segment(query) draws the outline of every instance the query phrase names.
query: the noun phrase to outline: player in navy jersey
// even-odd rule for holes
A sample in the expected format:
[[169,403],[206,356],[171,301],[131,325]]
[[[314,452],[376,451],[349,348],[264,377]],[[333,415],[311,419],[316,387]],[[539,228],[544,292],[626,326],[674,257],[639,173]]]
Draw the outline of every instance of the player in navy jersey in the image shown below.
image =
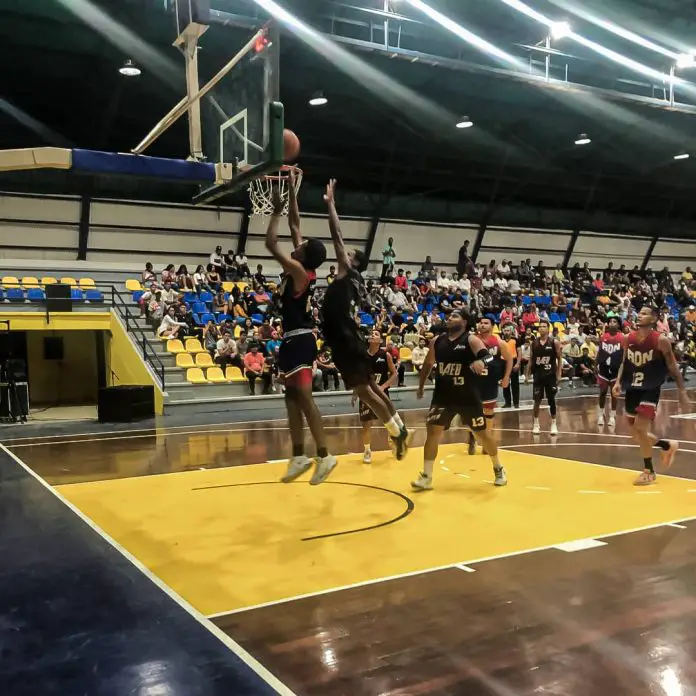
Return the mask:
[[312,465],[312,460],[306,456],[304,446],[304,420],[306,419],[317,448],[316,468],[310,482],[313,486],[324,481],[336,465],[337,459],[329,454],[321,416],[312,397],[313,365],[317,351],[313,328],[311,301],[316,281],[316,270],[326,259],[326,249],[321,241],[314,239],[303,240],[301,236],[299,210],[296,197],[294,175],[291,171],[289,186],[289,225],[294,249],[289,255],[280,248],[278,240],[278,227],[284,204],[277,189],[273,193],[274,210],[268,226],[266,237],[266,247],[283,268],[284,275],[279,292],[278,307],[281,316],[284,333],[278,356],[279,368],[285,387],[285,400],[292,443],[292,453],[283,482],[291,482],[307,471]]
[[635,485],[649,485],[655,483],[656,477],[652,460],[652,449],[656,447],[662,450],[661,457],[663,466],[670,467],[679,446],[678,442],[658,438],[650,432],[650,426],[655,417],[662,387],[668,372],[677,384],[680,404],[688,410],[689,404],[682,375],[676,362],[669,339],[655,330],[658,318],[657,310],[645,305],[636,316],[636,330],[631,332],[626,339],[624,355],[613,391],[614,396],[620,396],[622,385],[625,390],[625,410],[633,438],[639,445],[645,468],[635,481]]
[[434,390],[430,409],[426,419],[427,433],[424,448],[424,467],[417,480],[412,482],[412,488],[418,491],[430,490],[433,486],[432,481],[434,462],[437,458],[439,443],[445,430],[449,429],[453,419],[458,415],[463,425],[473,432],[491,459],[494,469],[496,486],[504,486],[507,482],[506,473],[499,460],[496,440],[487,428],[480,388],[480,377],[493,358],[480,338],[468,331],[470,316],[465,310],[454,310],[447,319],[447,331],[434,338],[420,374],[417,398],[422,399],[424,392],[425,383],[433,367],[437,365]]
[[[603,426],[605,422],[606,399],[608,391],[615,385],[623,358],[625,338],[621,331],[621,319],[614,316],[609,318],[599,342],[599,348],[596,358],[597,382],[600,390],[597,420],[598,426]],[[611,399],[611,410],[608,425],[612,427],[616,424],[617,399],[612,390]]]
[[[398,372],[394,364],[391,354],[381,346],[382,340],[380,331],[373,330],[368,343],[367,352],[370,360],[372,372],[377,387],[388,397],[390,387],[397,383],[398,377]],[[363,463],[368,464],[372,462],[371,439],[372,423],[378,418],[368,405],[359,401],[359,417],[362,427],[362,435],[364,450]],[[356,395],[352,398],[355,404]]]
[[357,314],[364,299],[365,291],[361,273],[366,268],[367,258],[362,251],[355,249],[350,251],[346,250],[340,228],[340,221],[336,210],[334,197],[336,181],[332,179],[327,186],[324,197],[329,213],[329,226],[339,268],[336,277],[326,290],[322,311],[322,329],[326,342],[332,349],[332,357],[347,387],[353,390],[364,404],[369,407],[389,432],[396,458],[402,460],[406,455],[413,432],[407,429],[390,400],[375,383],[371,360],[368,355],[366,342],[358,327]]
[[530,359],[527,368],[527,382],[533,375],[533,434],[540,434],[539,414],[541,402],[545,396],[548,402],[551,419],[550,434],[556,436],[558,432],[556,419],[557,409],[555,396],[562,374],[563,364],[560,343],[550,335],[550,323],[546,320],[540,320],[538,330],[538,338],[532,342]]

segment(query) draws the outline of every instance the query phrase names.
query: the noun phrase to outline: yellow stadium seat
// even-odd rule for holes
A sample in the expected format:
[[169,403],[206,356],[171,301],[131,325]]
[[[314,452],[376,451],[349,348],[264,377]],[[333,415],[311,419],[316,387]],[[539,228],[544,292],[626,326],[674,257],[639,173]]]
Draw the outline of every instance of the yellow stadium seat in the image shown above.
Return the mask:
[[211,367],[215,365],[212,358],[208,352],[203,352],[195,354],[195,362],[196,366],[201,367]]
[[79,281],[79,286],[82,288],[91,288],[95,287],[95,283],[94,279],[86,277],[84,278],[80,278]]
[[233,284],[237,287],[243,292],[248,288],[248,284],[244,282],[238,281]]
[[177,353],[176,356],[176,367],[187,368],[194,367],[194,363],[193,356],[187,353]]
[[216,383],[223,383],[227,381],[220,367],[215,366],[207,369],[207,378],[209,382]]
[[129,292],[141,290],[143,289],[142,285],[140,281],[136,279],[128,279],[125,284],[126,290],[131,291]]
[[167,340],[166,347],[167,345],[167,352],[177,354],[175,353],[180,353],[185,352],[184,346],[181,340],[177,339]]
[[78,283],[77,283],[76,279],[75,279],[71,277],[63,277],[60,279],[60,283],[69,285],[72,287],[79,287]]
[[563,323],[559,322],[555,322],[553,326],[553,328],[558,330],[560,332],[565,332],[565,327]]
[[188,382],[195,384],[206,384],[207,381],[203,372],[200,368],[196,367],[192,367],[187,370],[186,377]]
[[493,334],[498,335],[500,334],[500,329],[498,325],[496,323],[493,327],[492,332]]
[[204,352],[204,349],[200,342],[197,338],[187,338],[185,342],[185,347],[187,352],[192,353],[199,353]]
[[1,285],[6,288],[15,288],[19,287],[19,278],[12,276],[7,276],[2,278]]
[[412,357],[412,352],[410,348],[404,346],[400,348],[400,358],[402,362],[411,361]]
[[227,381],[239,381],[245,379],[241,371],[238,367],[234,366],[227,366],[225,376]]
[[45,286],[48,285],[52,284],[56,284],[57,282],[56,278],[52,277],[42,277],[41,280],[41,285]]
[[239,338],[241,334],[242,327],[238,324],[236,324],[234,328],[234,338]]
[[228,293],[230,293],[234,287],[235,283],[231,281],[223,281],[222,286],[224,291]]
[[321,350],[324,344],[324,341],[321,339],[317,339],[316,343],[317,345],[317,350]]
[[39,288],[39,280],[35,277],[26,276],[22,278],[21,283],[23,287],[28,289],[31,288]]

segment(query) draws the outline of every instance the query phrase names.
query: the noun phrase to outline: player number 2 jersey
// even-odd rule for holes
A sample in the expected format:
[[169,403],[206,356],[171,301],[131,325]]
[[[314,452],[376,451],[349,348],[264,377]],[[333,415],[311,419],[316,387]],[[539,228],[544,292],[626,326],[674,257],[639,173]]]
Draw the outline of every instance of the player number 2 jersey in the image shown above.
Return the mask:
[[666,363],[658,347],[659,343],[660,333],[656,331],[652,331],[641,341],[636,331],[629,333],[626,343],[626,356],[622,378],[622,384],[625,389],[633,389],[650,390],[660,388],[664,382],[667,374]]
[[465,401],[473,396],[478,399],[477,375],[470,368],[471,364],[477,359],[469,345],[469,334],[465,333],[453,340],[446,334],[442,334],[437,338],[434,346],[437,370],[433,398],[433,404],[442,405],[460,405]]

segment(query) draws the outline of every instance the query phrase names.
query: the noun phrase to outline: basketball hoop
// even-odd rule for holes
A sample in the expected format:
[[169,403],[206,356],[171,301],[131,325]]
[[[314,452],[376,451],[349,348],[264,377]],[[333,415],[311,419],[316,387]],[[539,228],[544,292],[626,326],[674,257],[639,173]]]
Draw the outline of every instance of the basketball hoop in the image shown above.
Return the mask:
[[282,213],[287,217],[289,209],[290,172],[295,171],[295,193],[298,193],[302,182],[303,174],[301,169],[293,165],[282,165],[277,174],[267,175],[251,181],[249,188],[249,193],[254,215],[269,216],[273,214],[273,190],[277,187],[284,203]]

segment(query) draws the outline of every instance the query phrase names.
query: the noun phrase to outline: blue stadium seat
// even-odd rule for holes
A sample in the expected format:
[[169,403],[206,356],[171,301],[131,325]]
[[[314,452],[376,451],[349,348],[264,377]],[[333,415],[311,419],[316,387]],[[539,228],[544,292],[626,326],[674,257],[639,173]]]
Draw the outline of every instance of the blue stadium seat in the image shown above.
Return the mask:
[[45,296],[44,291],[38,288],[32,288],[27,291],[27,299],[31,302],[40,302],[45,300]]
[[565,323],[567,319],[567,318],[566,314],[562,313],[560,313],[559,316],[559,320],[561,323]]
[[24,302],[24,291],[20,288],[7,288],[7,299],[11,302]]
[[486,318],[490,319],[491,322],[496,323],[497,322],[496,317],[496,315],[492,313],[489,313],[485,315],[485,319]]
[[263,323],[263,319],[264,319],[263,315],[259,314],[252,314],[251,317],[253,323],[259,325]]
[[132,299],[134,303],[138,304],[141,298],[144,293],[144,291],[143,290],[137,290],[132,292]]
[[418,312],[421,313],[424,311],[424,305],[422,304],[418,304],[417,307]]
[[561,321],[560,316],[558,313],[550,313],[549,318],[550,321],[554,323],[559,322]]
[[213,321],[211,322],[215,323],[215,318],[214,314],[208,312],[206,313],[205,313],[200,316],[200,320],[203,325],[207,325],[208,321]]
[[189,291],[184,294],[184,301],[187,303],[193,303],[198,301],[198,295],[194,292]]
[[71,300],[74,302],[83,302],[84,300],[84,296],[82,291],[78,288],[72,288],[71,291]]
[[87,289],[85,295],[87,301],[92,302],[98,302],[100,303],[104,301],[104,297],[102,292],[96,289]]
[[194,312],[192,315],[193,320],[196,325],[201,326],[203,325],[200,317],[199,314]]
[[525,294],[522,298],[522,303],[524,306],[529,305],[532,303],[532,298],[526,295]]
[[201,314],[203,314],[207,312],[207,308],[205,304],[205,303],[199,301],[195,301],[192,308],[194,313]]
[[230,315],[222,313],[218,313],[217,318],[217,323],[221,323],[227,320],[232,318]]
[[210,292],[204,291],[200,293],[200,301],[203,302],[207,303],[212,302],[213,298],[213,296]]

